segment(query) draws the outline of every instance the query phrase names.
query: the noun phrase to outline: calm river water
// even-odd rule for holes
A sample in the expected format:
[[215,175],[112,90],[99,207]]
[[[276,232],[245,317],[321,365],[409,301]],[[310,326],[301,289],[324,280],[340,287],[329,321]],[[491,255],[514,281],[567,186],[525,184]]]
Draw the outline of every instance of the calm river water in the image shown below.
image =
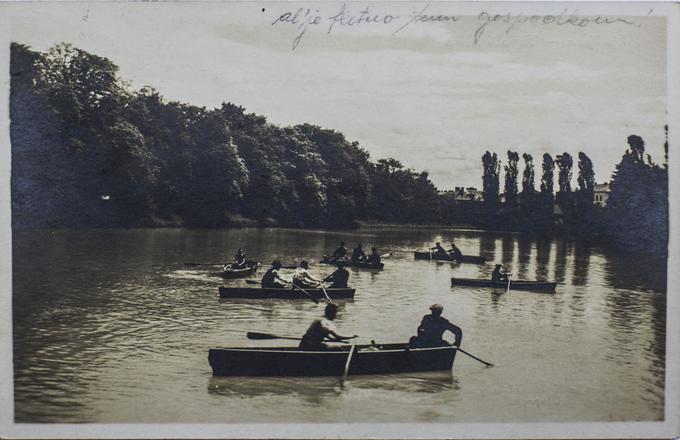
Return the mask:
[[[167,230],[25,231],[14,232],[14,324],[15,418],[17,422],[285,422],[328,421],[397,422],[416,421],[457,422],[636,421],[663,420],[665,321],[665,262],[645,260],[562,239],[538,240],[519,235],[478,232],[378,228],[347,232],[259,229],[211,231]],[[313,262],[336,247],[340,239],[353,246],[358,240],[391,253],[382,272],[351,270],[350,282],[357,290],[355,301],[341,301],[337,325],[341,333],[361,335],[359,342],[406,342],[432,303],[444,304],[444,315],[464,329],[464,349],[496,365],[489,369],[460,353],[451,372],[351,377],[342,390],[337,378],[213,378],[206,356],[210,347],[288,345],[293,341],[249,341],[244,335],[249,329],[298,337],[324,308],[309,301],[249,300],[219,300],[217,290],[220,285],[244,285],[244,280],[223,280],[210,274],[214,268],[187,268],[182,262],[218,262],[230,259],[237,247],[245,247],[249,256],[267,263],[277,257],[285,263],[307,259]],[[493,266],[414,261],[412,252],[452,236],[465,253],[485,255],[492,262],[504,262],[516,278],[556,280],[559,284],[555,295],[450,286],[450,277],[488,277]],[[312,272],[320,276],[329,273],[330,267],[313,263]]]

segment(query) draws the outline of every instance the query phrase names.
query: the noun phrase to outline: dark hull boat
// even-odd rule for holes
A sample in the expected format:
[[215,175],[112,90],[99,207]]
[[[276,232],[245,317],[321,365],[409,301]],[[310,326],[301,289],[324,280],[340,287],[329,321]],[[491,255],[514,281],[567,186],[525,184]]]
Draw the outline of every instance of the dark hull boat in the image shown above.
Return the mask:
[[[557,283],[533,281],[510,280],[509,290],[531,291],[549,293],[554,293],[556,288]],[[452,286],[463,286],[484,287],[502,289],[508,289],[508,282],[502,282],[478,279],[456,278],[452,278],[451,281]]]
[[486,260],[486,257],[470,255],[463,255],[462,257],[455,259],[450,257],[444,258],[439,256],[435,256],[430,252],[420,252],[416,251],[414,254],[416,260],[427,260],[446,261],[450,261],[460,263],[485,264]]
[[[210,349],[208,359],[214,375],[219,376],[342,376],[348,358],[350,346],[341,346],[322,351],[312,351],[302,350],[296,347],[254,348],[232,348]],[[386,344],[377,346],[357,345],[349,366],[349,375],[368,374],[385,374],[445,370],[450,370],[453,365],[457,348],[450,346],[427,348],[408,348],[408,344]]]
[[[359,261],[345,260],[341,260],[348,266],[352,267],[361,268],[380,270],[384,268],[384,263],[371,263]],[[338,262],[328,257],[324,256],[322,261],[319,262],[322,264],[329,264],[334,265]]]
[[[309,297],[298,288],[273,288],[251,287],[220,287],[219,290],[220,297],[225,298],[260,299],[274,298],[275,299],[309,299]],[[325,288],[326,292],[331,299],[354,299],[355,289],[349,288]],[[322,289],[312,288],[314,289],[303,289],[315,299],[321,299],[326,298]]]
[[259,263],[254,263],[248,262],[247,267],[242,269],[234,269],[228,268],[218,274],[223,278],[227,279],[231,279],[238,278],[248,276],[254,274],[257,270],[259,266]]

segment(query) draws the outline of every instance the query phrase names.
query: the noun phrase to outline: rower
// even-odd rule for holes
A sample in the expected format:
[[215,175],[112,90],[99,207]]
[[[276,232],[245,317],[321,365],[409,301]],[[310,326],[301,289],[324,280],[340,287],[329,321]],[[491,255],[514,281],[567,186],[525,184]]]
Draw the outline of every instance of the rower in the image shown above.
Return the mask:
[[501,264],[496,264],[491,276],[491,280],[495,282],[507,282],[508,280],[509,273],[503,272],[501,270],[502,267]]
[[263,277],[261,281],[261,287],[266,288],[283,288],[287,286],[290,282],[286,280],[279,274],[279,270],[283,267],[280,261],[277,260],[272,262],[271,268],[267,270]]
[[323,318],[314,320],[302,337],[299,347],[306,350],[324,350],[329,347],[322,341],[326,340],[338,342],[343,342],[343,340],[357,338],[357,335],[351,336],[343,336],[338,334],[333,321],[337,315],[337,305],[329,302],[326,306]]
[[342,259],[346,259],[348,255],[348,250],[346,246],[344,241],[341,241],[339,247],[334,251],[333,255],[333,259],[335,260]]
[[451,246],[452,248],[453,249],[449,250],[449,255],[454,259],[458,259],[462,257],[463,257],[462,251],[453,243],[455,242],[451,242]]
[[367,262],[376,265],[381,263],[381,257],[379,253],[378,252],[376,247],[372,247],[371,249],[371,253],[367,259]]
[[362,244],[358,243],[357,247],[354,249],[351,258],[352,261],[363,261],[367,258],[363,250]]
[[239,248],[234,258],[234,262],[230,265],[232,269],[242,269],[246,268],[247,265],[246,256],[244,253],[242,248]]
[[436,347],[450,345],[443,339],[443,335],[447,330],[454,334],[455,340],[453,345],[460,346],[462,339],[462,332],[461,328],[453,324],[441,316],[443,310],[443,306],[439,304],[433,304],[430,308],[432,314],[424,316],[417,330],[417,336],[412,337],[409,342],[409,346],[412,348]]
[[445,258],[449,256],[448,252],[442,247],[440,242],[436,242],[435,248],[431,248],[432,253],[433,257],[443,257]]
[[349,272],[345,269],[346,263],[340,260],[337,264],[337,269],[329,276],[322,281],[327,282],[332,282],[332,285],[328,288],[347,288],[348,286]]
[[315,288],[319,286],[322,281],[312,276],[309,272],[309,265],[307,261],[303,260],[293,276],[293,281],[292,281],[294,285],[303,289],[308,288]]

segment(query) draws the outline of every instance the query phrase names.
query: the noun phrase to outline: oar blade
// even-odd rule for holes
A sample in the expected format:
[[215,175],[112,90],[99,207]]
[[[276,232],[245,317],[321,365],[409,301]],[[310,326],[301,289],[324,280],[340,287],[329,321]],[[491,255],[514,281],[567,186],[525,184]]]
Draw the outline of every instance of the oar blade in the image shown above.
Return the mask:
[[270,334],[266,333],[256,332],[247,332],[247,338],[250,339],[260,340],[271,339],[277,339],[279,338],[275,335]]

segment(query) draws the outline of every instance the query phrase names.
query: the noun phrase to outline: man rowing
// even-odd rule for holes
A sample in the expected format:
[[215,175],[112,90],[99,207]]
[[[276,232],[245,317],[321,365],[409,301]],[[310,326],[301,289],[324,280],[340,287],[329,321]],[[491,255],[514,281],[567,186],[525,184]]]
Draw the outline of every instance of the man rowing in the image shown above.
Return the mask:
[[348,256],[348,250],[346,246],[344,241],[340,241],[340,245],[334,252],[332,258],[334,260],[342,259],[346,259]]
[[436,242],[435,247],[431,248],[432,256],[436,258],[445,258],[449,257],[448,251],[442,247],[441,243],[440,242]]
[[371,250],[371,254],[368,256],[367,261],[369,263],[374,264],[376,265],[381,263],[381,257],[379,253],[378,252],[376,247],[372,247]]
[[303,349],[308,350],[324,350],[328,348],[323,341],[325,340],[337,342],[343,342],[344,340],[351,339],[358,337],[357,335],[351,336],[343,336],[338,334],[333,321],[337,315],[337,305],[332,303],[328,303],[325,308],[324,317],[314,320],[303,336],[299,346]]
[[290,284],[290,282],[282,277],[278,271],[283,267],[280,261],[276,260],[272,264],[271,268],[267,270],[263,277],[261,281],[261,287],[266,288],[284,288],[288,284]]
[[491,280],[495,282],[507,282],[510,274],[505,272],[501,271],[502,267],[501,264],[496,264],[491,276]]
[[333,282],[329,288],[347,288],[348,286],[349,272],[345,268],[346,264],[342,261],[337,261],[337,269],[333,273],[323,280],[325,282]]
[[247,261],[246,256],[244,253],[243,248],[239,248],[234,258],[234,262],[229,266],[233,269],[242,269],[246,268],[247,264]]
[[354,249],[352,254],[351,259],[354,262],[360,262],[365,260],[366,256],[363,250],[362,244],[358,243],[357,247]]
[[423,317],[421,322],[417,329],[417,336],[412,337],[409,342],[409,346],[413,348],[417,348],[436,347],[450,345],[443,339],[443,335],[447,330],[454,334],[455,339],[453,345],[460,346],[462,339],[462,330],[457,326],[450,322],[442,316],[443,308],[440,304],[433,304],[430,308],[431,314]]
[[452,249],[448,251],[451,258],[455,259],[459,259],[463,256],[462,251],[453,243],[455,242],[451,242],[451,245]]
[[303,289],[312,288],[318,288],[322,281],[312,276],[309,272],[309,265],[307,261],[304,260],[300,262],[300,266],[297,268],[292,281],[295,286]]

